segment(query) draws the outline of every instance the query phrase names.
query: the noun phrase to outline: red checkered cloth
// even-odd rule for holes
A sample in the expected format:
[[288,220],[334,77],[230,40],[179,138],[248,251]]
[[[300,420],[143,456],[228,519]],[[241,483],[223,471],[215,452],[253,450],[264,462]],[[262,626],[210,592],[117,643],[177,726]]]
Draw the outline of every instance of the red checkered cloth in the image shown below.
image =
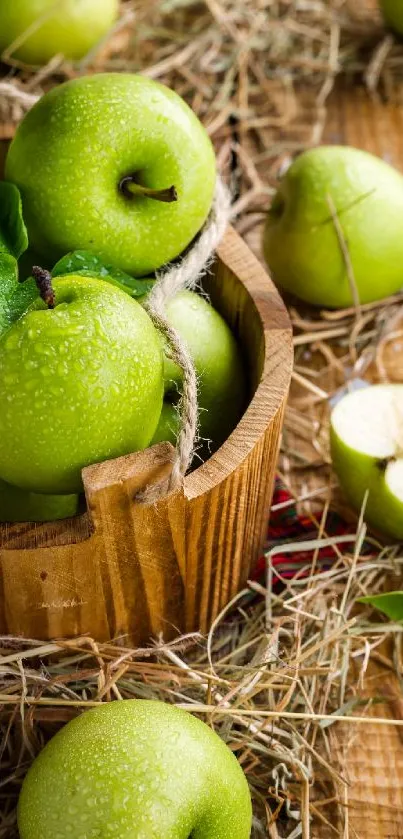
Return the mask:
[[[311,518],[298,514],[295,500],[282,481],[277,476],[273,496],[272,507],[277,508],[282,505],[280,509],[272,511],[265,546],[265,553],[278,546],[292,542],[314,540],[318,538],[318,531]],[[276,553],[272,558],[272,566],[278,576],[284,579],[290,579],[297,574],[300,577],[309,576],[314,549],[294,553]],[[355,533],[355,527],[348,524],[336,513],[329,511],[326,518],[326,535],[330,537]],[[337,546],[327,546],[320,549],[316,559],[316,566],[319,571],[330,566],[337,557],[337,547],[341,550],[346,549],[344,544]],[[266,564],[265,556],[261,556],[253,575],[254,580],[260,578],[265,574]],[[364,545],[364,552],[369,551],[369,545]],[[320,520],[320,511],[316,517]]]

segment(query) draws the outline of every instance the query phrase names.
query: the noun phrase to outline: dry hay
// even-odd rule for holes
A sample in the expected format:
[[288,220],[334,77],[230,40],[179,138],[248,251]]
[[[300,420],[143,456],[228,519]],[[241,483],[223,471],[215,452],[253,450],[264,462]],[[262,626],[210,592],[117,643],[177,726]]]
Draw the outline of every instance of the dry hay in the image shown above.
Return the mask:
[[[356,597],[400,584],[402,560],[398,546],[386,546],[368,534],[363,551],[365,528],[359,519],[354,537],[328,537],[328,512],[337,509],[356,522],[343,505],[331,474],[326,431],[329,405],[357,376],[385,381],[403,380],[403,370],[396,366],[396,349],[403,337],[399,295],[385,302],[317,315],[290,301],[296,360],[279,464],[280,473],[312,525],[311,540],[281,546],[281,552],[307,551],[307,567],[292,580],[279,580],[268,551],[266,581],[253,581],[216,622],[208,639],[192,635],[167,645],[161,639],[148,649],[131,651],[120,638],[113,644],[96,645],[89,637],[53,644],[0,638],[0,839],[16,836],[14,806],[26,768],[45,740],[76,713],[100,701],[132,697],[159,698],[192,710],[212,725],[236,753],[250,781],[254,802],[254,839],[343,835],[351,795],[344,760],[340,719],[354,719],[353,730],[369,717],[371,706],[385,699],[398,719],[394,682],[384,678],[380,689],[373,679],[374,668],[383,667],[383,673],[402,675],[401,626],[387,623],[370,612],[357,612]],[[234,218],[244,236],[259,224],[284,159],[321,139],[326,113],[326,101],[339,74],[362,78],[370,90],[393,94],[403,65],[403,47],[384,31],[374,9],[358,13],[354,0],[203,0],[146,0],[122,4],[122,19],[100,49],[75,69],[59,58],[38,72],[8,62],[3,76],[20,92],[11,99],[0,86],[4,136],[10,133],[35,94],[86,70],[141,70],[177,89],[201,116],[217,148],[219,164],[235,192]],[[332,545],[335,558],[323,565],[319,548]],[[379,719],[377,725],[390,725],[391,719]]]
[[[75,714],[102,701],[127,698],[153,698],[168,701],[199,715],[221,735],[238,757],[250,783],[254,802],[254,837],[311,837],[311,823],[325,827],[329,835],[341,835],[348,799],[348,787],[335,731],[340,715],[358,725],[367,718],[369,702],[361,697],[360,690],[370,659],[390,662],[377,649],[388,637],[400,662],[401,627],[368,621],[364,615],[355,616],[356,597],[384,586],[386,575],[398,575],[403,561],[393,548],[380,550],[378,557],[359,558],[365,528],[360,526],[355,537],[338,537],[334,561],[328,570],[313,566],[308,581],[297,578],[284,584],[283,591],[273,594],[272,584],[275,577],[268,554],[267,584],[254,582],[233,601],[230,617],[217,620],[207,640],[193,635],[165,645],[161,641],[151,648],[132,650],[118,643],[97,645],[87,637],[53,645],[8,638],[1,639],[0,678],[0,779],[0,839],[16,836],[14,807],[23,776],[42,743]],[[336,543],[323,536],[298,546],[316,552],[321,545]],[[372,704],[386,696],[371,696]],[[323,535],[326,524],[316,525]],[[379,720],[380,725],[390,724],[390,720]]]

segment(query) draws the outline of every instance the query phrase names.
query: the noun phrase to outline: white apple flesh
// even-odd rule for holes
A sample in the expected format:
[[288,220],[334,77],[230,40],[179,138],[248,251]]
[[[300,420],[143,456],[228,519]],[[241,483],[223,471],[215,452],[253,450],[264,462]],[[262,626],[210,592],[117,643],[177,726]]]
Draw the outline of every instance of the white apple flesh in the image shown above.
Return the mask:
[[367,492],[368,496],[365,511],[365,520],[376,529],[397,540],[403,539],[403,384],[378,384],[352,392],[343,398],[334,408],[331,417],[331,450],[333,466],[347,499],[356,510],[360,511]]

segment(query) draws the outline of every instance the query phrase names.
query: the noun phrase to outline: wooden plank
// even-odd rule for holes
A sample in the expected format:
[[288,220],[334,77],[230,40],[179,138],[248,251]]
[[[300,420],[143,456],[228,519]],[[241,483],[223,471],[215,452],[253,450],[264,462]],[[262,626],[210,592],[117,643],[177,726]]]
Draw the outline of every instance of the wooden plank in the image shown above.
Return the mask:
[[[357,839],[399,839],[403,838],[403,744],[397,728],[368,725],[355,727],[340,727],[337,732],[340,759],[349,783],[346,804],[348,829],[343,836]],[[363,88],[339,87],[330,100],[324,142],[347,144],[364,149],[379,156],[403,172],[403,107],[392,103],[384,103],[378,97],[371,98]],[[390,695],[401,696],[401,689],[398,681],[391,672],[380,666],[371,664],[364,685],[363,696],[370,697]],[[399,709],[394,702],[376,705],[367,712],[374,716],[393,718]]]
[[340,85],[329,100],[328,112],[323,141],[330,143],[351,145],[368,151],[379,156],[392,165],[403,171],[403,107],[399,104],[383,102],[379,96],[370,96],[364,88]]

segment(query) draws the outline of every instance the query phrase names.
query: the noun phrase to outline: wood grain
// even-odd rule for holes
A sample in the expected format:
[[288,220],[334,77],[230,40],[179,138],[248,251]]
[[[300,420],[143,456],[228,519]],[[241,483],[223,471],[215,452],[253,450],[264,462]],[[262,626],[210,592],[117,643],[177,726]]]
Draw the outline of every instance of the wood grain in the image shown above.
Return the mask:
[[[357,837],[364,839],[400,839],[403,835],[403,746],[397,728],[369,724],[355,727],[341,725],[337,732],[338,748],[344,773],[349,781],[348,794],[346,803],[347,825],[344,836]],[[349,144],[364,149],[377,155],[403,172],[403,108],[393,103],[384,103],[378,98],[372,98],[361,88],[339,87],[330,100],[325,142]],[[379,665],[371,663],[362,692],[363,697],[384,696],[389,693],[398,698],[402,695],[399,681],[392,672]],[[403,370],[403,344],[399,341],[394,344],[394,351],[389,347],[389,372],[393,355],[395,381],[399,379],[399,369]],[[366,710],[369,715],[392,718],[396,710],[396,703],[392,702],[379,703]]]
[[171,467],[172,451],[167,444],[85,469],[83,475],[88,513],[78,518],[46,525],[0,525],[0,632],[45,639],[87,633],[100,640],[124,635],[132,643],[141,644],[162,631],[167,638],[179,631],[207,630],[215,616],[245,582],[260,552],[266,528],[284,409],[291,375],[292,353],[290,322],[282,301],[258,261],[233,230],[229,230],[218,252],[216,264],[204,283],[213,303],[231,325],[243,348],[249,373],[251,400],[240,422],[223,446],[207,461],[188,475],[182,491],[147,509],[134,501],[137,491],[148,483],[162,478]]

